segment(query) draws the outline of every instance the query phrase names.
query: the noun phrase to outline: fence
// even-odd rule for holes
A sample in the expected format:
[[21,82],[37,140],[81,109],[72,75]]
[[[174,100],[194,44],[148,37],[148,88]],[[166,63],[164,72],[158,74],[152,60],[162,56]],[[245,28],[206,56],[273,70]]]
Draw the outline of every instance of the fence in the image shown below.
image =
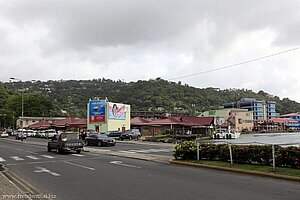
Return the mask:
[[[227,144],[229,149],[229,156],[231,165],[233,165],[233,151],[232,146],[235,145],[272,145],[272,163],[273,171],[275,171],[276,165],[276,159],[275,150],[275,146],[287,147],[292,146],[300,147],[300,142],[290,143],[277,143],[269,144],[271,143],[253,142],[246,142],[248,143],[240,142],[235,142],[233,143],[229,141],[222,141],[221,145],[222,144]],[[197,160],[200,160],[200,144],[204,142],[201,140],[196,140],[197,148]],[[299,160],[298,163],[300,163],[300,158],[300,157],[296,158]]]

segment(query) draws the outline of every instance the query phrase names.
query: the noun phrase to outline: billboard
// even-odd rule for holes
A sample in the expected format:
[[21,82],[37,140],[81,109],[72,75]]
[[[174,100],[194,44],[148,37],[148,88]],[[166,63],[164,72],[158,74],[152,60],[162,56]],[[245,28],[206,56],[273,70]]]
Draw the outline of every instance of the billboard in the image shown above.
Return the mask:
[[109,105],[108,108],[109,115],[108,116],[109,119],[124,120],[126,119],[126,108],[124,104],[111,103],[111,102],[107,105]]
[[106,101],[104,100],[93,100],[89,102],[89,119],[90,123],[97,122],[105,122],[106,108]]

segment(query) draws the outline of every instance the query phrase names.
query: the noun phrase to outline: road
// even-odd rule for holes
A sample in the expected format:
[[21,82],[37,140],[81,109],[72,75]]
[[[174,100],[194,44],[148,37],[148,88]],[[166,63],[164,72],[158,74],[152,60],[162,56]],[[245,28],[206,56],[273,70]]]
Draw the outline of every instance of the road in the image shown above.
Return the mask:
[[[189,199],[220,199],[224,200],[245,199],[262,199],[266,200],[270,199],[298,199],[300,194],[300,184],[298,183],[227,172],[196,168],[177,166],[156,162],[121,157],[88,152],[84,152],[81,154],[69,153],[61,155],[51,152],[47,152],[46,146],[33,145],[2,139],[0,139],[0,162],[5,164],[10,170],[44,193],[55,195],[56,199],[70,200],[93,199],[125,199],[136,200],[145,199],[172,199],[176,200]],[[125,144],[122,151],[128,151],[134,149],[140,149],[140,146]],[[148,155],[137,152],[133,154]]]

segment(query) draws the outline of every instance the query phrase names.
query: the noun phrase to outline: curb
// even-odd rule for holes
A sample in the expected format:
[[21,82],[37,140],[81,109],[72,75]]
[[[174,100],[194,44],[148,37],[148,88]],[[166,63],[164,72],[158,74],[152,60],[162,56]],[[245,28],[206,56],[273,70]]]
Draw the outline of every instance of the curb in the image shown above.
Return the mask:
[[214,166],[196,163],[191,163],[182,161],[174,160],[170,159],[169,162],[171,164],[181,165],[195,167],[200,168],[204,168],[223,171],[233,172],[243,174],[253,175],[258,176],[272,178],[290,181],[296,182],[300,182],[300,178],[298,177],[294,177],[281,175],[265,173],[261,172],[257,172],[246,170],[229,168],[225,167]]

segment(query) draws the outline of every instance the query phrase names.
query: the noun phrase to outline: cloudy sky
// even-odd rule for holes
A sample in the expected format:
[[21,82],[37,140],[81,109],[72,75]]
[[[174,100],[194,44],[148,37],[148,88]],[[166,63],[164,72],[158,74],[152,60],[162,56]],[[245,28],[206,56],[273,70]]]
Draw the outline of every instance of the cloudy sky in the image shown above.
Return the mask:
[[[300,102],[300,59],[300,49],[295,50],[265,59],[228,68],[227,66],[270,55],[300,47],[300,0],[294,0],[285,1],[279,0],[184,0],[31,0],[0,0],[0,81],[5,82],[11,77],[27,80],[94,79],[103,77],[115,80],[133,81],[149,79],[159,77],[177,82],[178,81],[200,88],[211,87],[224,88],[242,88],[251,89],[256,92],[261,90],[280,97],[287,97]],[[208,73],[202,72],[225,67],[226,68]],[[199,75],[177,78],[182,76],[198,74]]]

